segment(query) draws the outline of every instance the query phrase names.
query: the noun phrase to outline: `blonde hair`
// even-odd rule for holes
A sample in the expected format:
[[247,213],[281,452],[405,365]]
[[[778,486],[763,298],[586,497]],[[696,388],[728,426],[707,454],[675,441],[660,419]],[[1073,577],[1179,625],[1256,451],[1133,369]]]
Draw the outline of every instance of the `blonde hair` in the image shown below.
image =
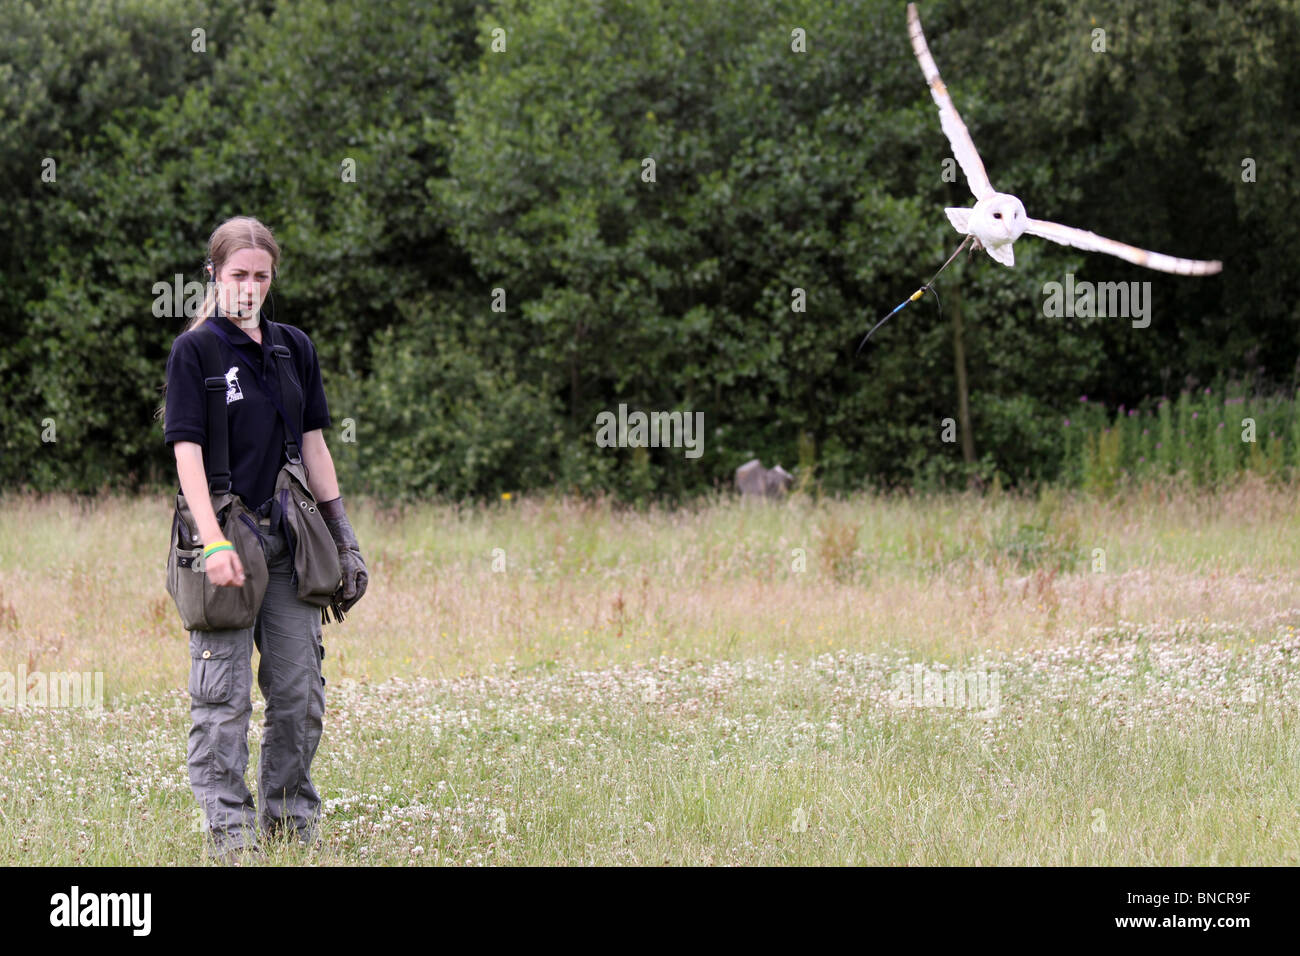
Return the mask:
[[[204,266],[207,291],[203,302],[195,315],[178,335],[199,327],[216,312],[218,288],[215,279],[220,274],[225,263],[233,254],[246,249],[259,249],[268,252],[271,258],[273,279],[278,277],[278,265],[280,257],[280,249],[271,230],[255,217],[237,216],[223,221],[213,232],[208,240],[207,259]],[[162,419],[165,408],[166,382],[161,388],[163,399],[154,415],[154,419]],[[206,270],[210,267],[210,275]]]

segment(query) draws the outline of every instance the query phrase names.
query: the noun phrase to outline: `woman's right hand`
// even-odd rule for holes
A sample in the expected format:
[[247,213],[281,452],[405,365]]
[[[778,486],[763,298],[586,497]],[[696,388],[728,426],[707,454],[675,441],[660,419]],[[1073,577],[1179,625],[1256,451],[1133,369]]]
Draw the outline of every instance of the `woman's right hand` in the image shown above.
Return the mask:
[[217,586],[226,586],[239,587],[243,585],[245,580],[242,565],[237,554],[234,550],[227,549],[217,552],[206,560],[205,571],[212,583]]

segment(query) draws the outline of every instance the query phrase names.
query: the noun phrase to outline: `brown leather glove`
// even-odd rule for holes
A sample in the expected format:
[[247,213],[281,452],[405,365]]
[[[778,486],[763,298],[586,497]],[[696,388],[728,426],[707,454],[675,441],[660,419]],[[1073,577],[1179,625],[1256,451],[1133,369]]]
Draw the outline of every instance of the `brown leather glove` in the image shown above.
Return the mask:
[[317,506],[325,521],[338,550],[342,575],[342,582],[335,596],[343,611],[348,611],[364,595],[368,582],[368,573],[353,530],[348,520],[341,496],[329,501],[318,502]]

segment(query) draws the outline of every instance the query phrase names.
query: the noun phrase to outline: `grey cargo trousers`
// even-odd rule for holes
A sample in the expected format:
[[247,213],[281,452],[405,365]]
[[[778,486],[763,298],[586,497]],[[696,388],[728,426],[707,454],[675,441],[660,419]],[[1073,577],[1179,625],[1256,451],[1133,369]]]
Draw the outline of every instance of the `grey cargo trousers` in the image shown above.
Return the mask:
[[[189,734],[187,760],[191,787],[204,812],[210,848],[219,853],[256,843],[259,825],[263,834],[291,833],[309,845],[318,839],[317,822],[321,800],[308,774],[321,736],[325,701],[321,662],[324,656],[320,609],[297,599],[290,553],[282,530],[273,530],[265,517],[257,528],[263,536],[269,572],[268,587],[254,625],[242,630],[190,631],[191,669],[189,684],[192,724]],[[260,652],[258,682],[266,703],[258,766],[259,816],[244,778],[249,756],[247,736],[251,713],[252,651],[255,644]]]

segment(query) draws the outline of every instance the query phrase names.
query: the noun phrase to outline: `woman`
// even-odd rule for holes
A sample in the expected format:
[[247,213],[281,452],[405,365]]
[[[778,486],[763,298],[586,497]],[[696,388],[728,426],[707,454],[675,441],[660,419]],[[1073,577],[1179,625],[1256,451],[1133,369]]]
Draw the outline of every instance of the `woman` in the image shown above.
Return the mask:
[[[309,846],[317,843],[320,798],[308,774],[321,735],[324,704],[320,607],[299,600],[292,578],[293,564],[283,527],[272,526],[277,475],[287,458],[285,439],[302,435],[301,456],[309,487],[338,547],[341,570],[340,605],[347,611],[364,593],[369,578],[339,493],[334,466],[321,431],[330,424],[316,351],[308,335],[292,325],[276,324],[282,342],[291,350],[293,374],[281,377],[261,308],[277,270],[280,252],[271,231],[255,218],[237,217],[220,224],[208,243],[208,295],[199,312],[174,343],[167,364],[164,439],[174,450],[181,490],[193,514],[205,549],[205,572],[214,586],[242,586],[245,576],[237,553],[225,538],[212,508],[203,458],[207,440],[207,398],[197,336],[216,334],[227,382],[226,403],[231,492],[257,513],[269,571],[268,586],[253,627],[236,631],[190,631],[192,726],[187,749],[191,787],[206,815],[209,849],[224,862],[248,851],[261,853],[257,834],[292,833]],[[248,759],[247,730],[251,713],[252,647],[259,648],[258,683],[267,703],[258,769],[259,815],[244,780]],[[286,433],[277,388],[301,390],[301,419]]]

